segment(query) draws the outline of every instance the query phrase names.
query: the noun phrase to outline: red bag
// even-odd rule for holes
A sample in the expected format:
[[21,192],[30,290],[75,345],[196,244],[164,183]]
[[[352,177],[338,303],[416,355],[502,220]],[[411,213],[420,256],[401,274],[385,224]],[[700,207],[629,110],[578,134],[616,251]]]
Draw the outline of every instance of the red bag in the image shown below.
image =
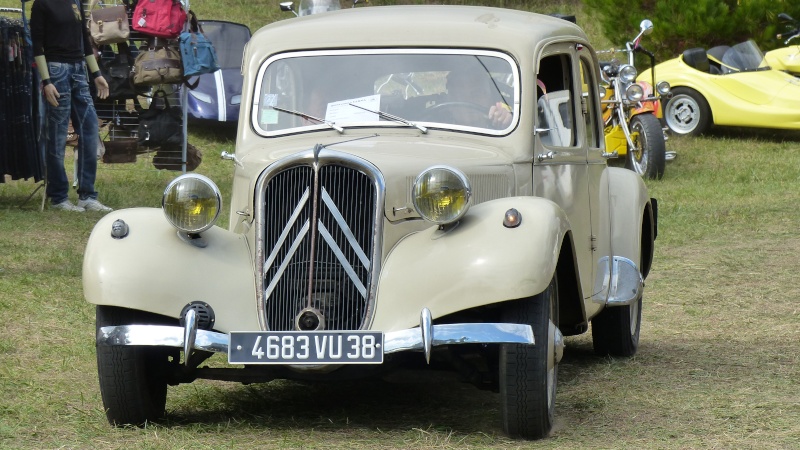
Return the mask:
[[132,28],[146,35],[170,39],[176,39],[182,31],[187,19],[187,14],[183,8],[179,0],[139,0],[136,5],[132,19]]

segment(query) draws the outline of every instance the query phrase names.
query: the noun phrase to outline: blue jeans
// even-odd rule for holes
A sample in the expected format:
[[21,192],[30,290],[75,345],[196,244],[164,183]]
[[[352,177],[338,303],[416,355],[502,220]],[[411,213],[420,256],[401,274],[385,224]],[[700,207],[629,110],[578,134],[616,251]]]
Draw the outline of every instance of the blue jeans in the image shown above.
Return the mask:
[[80,199],[97,198],[95,187],[97,164],[97,150],[99,143],[97,115],[89,89],[86,71],[83,62],[71,63],[47,62],[51,81],[60,95],[57,108],[44,100],[45,110],[44,133],[46,154],[45,158],[47,175],[46,194],[55,205],[68,199],[69,185],[64,163],[68,123],[71,117],[74,130],[79,135],[77,169],[78,194]]

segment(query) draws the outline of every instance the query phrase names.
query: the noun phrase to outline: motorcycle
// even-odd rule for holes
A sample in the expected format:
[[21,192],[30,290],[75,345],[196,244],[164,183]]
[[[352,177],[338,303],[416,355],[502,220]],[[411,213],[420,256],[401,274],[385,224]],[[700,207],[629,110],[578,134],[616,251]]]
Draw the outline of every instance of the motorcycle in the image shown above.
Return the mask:
[[[652,21],[645,19],[640,23],[640,32],[633,40],[626,43],[625,49],[598,51],[598,55],[611,54],[613,60],[600,63],[603,83],[601,90],[606,152],[625,157],[625,167],[645,177],[652,179],[660,179],[664,174],[667,157],[666,146],[666,136],[661,125],[661,99],[669,96],[670,90],[669,83],[663,81],[656,84],[654,70],[651,82],[642,81],[636,82],[637,70],[634,65],[635,53],[643,53],[649,57],[651,69],[655,66],[655,55],[641,46],[642,37],[651,33],[653,28]],[[613,56],[617,53],[626,53],[627,61],[623,62]],[[670,153],[670,159],[674,158],[674,153]],[[656,86],[655,93],[652,86]]]
[[764,56],[767,64],[774,69],[783,71],[800,78],[800,44],[796,45],[788,45],[794,39],[800,37],[800,21],[794,19],[786,13],[782,13],[777,16],[780,20],[788,25],[789,31],[776,35],[777,39],[781,40],[785,39],[784,43],[785,47],[780,48],[767,52]]

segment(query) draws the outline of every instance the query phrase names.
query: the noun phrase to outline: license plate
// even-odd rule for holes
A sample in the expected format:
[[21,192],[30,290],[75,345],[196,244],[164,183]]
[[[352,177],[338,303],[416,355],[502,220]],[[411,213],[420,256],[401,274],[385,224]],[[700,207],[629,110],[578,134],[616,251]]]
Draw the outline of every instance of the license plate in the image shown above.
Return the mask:
[[323,364],[383,364],[383,333],[366,331],[313,331],[309,332],[295,331],[277,332],[231,332],[228,359],[230,364],[285,364],[300,365]]

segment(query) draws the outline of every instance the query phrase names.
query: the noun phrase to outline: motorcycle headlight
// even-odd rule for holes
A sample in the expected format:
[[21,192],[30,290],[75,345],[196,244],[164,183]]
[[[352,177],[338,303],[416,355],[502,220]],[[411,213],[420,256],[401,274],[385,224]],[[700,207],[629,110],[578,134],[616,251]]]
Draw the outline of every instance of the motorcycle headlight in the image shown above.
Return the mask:
[[471,189],[468,179],[463,173],[456,169],[444,166],[434,166],[425,170],[417,177],[413,186],[412,198],[415,209],[425,220],[441,225],[455,222],[467,212],[471,197]]
[[621,65],[619,72],[619,77],[627,83],[631,83],[635,80],[638,73],[635,67],[631,65]]
[[602,85],[600,85],[599,88],[599,96],[602,100],[603,99],[605,98],[607,93],[606,91],[606,87]]
[[666,81],[661,81],[657,83],[657,91],[662,95],[667,95],[671,92],[671,88],[670,84]]
[[644,92],[643,88],[638,84],[632,84],[626,88],[625,93],[627,99],[632,102],[637,102],[643,98]]
[[162,208],[167,219],[173,226],[184,233],[193,234],[199,233],[208,229],[213,225],[219,216],[221,208],[221,196],[218,187],[207,177],[197,174],[186,174],[178,177],[169,184],[165,190],[162,200]]

